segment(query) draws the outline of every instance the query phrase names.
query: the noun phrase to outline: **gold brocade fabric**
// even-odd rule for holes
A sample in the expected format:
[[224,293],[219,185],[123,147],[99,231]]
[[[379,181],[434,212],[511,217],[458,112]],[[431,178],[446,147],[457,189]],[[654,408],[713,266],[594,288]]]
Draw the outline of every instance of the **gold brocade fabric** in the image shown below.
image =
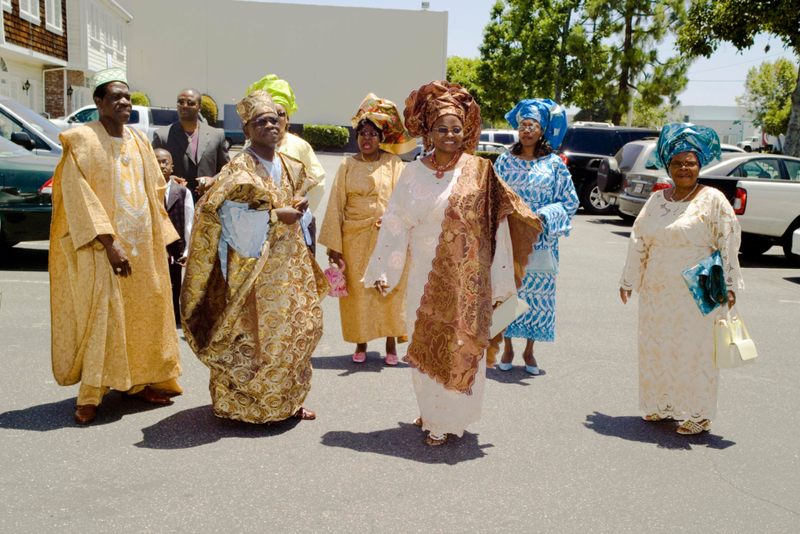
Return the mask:
[[210,370],[210,389],[215,415],[252,423],[265,423],[289,418],[301,407],[309,390],[312,373],[311,356],[322,335],[321,299],[331,289],[321,270],[309,253],[304,241],[300,223],[289,225],[279,222],[272,224],[259,258],[245,258],[229,246],[227,280],[222,275],[218,253],[221,225],[218,211],[226,200],[248,203],[252,209],[268,209],[291,206],[294,198],[303,194],[317,183],[307,175],[301,163],[286,156],[280,156],[283,165],[281,185],[277,186],[264,167],[247,152],[243,152],[224,167],[213,187],[198,203],[181,297],[181,312],[186,340],[197,356]]
[[[181,372],[167,260],[166,245],[178,238],[164,208],[165,183],[149,143],[125,128],[126,142],[115,143],[100,122],[95,121],[60,134],[64,151],[54,175],[53,202],[49,262],[52,330],[52,362],[55,379],[61,386],[79,383],[97,388],[106,387],[127,391],[137,386],[173,381],[165,393],[176,394],[182,391],[174,380]],[[100,235],[112,235],[129,258],[132,274],[124,279],[114,274],[103,246],[96,238]]]
[[335,178],[319,237],[319,243],[343,255],[348,296],[339,298],[343,340],[353,343],[363,343],[377,338],[406,336],[405,312],[407,272],[396,289],[384,298],[374,287],[364,287],[363,277],[378,238],[379,228],[376,223],[385,211],[395,185],[405,164],[398,157],[387,153],[382,153],[379,160],[373,163],[360,162],[351,157],[343,159]]
[[492,312],[492,283],[490,273],[496,245],[495,237],[499,223],[504,217],[508,217],[517,287],[521,284],[530,255],[542,229],[541,221],[526,205],[495,173],[491,161],[472,156],[466,163],[449,199],[435,256],[417,315],[412,339],[405,361],[437,381],[447,389],[469,394],[479,369],[479,361],[483,352],[489,345],[489,330]]

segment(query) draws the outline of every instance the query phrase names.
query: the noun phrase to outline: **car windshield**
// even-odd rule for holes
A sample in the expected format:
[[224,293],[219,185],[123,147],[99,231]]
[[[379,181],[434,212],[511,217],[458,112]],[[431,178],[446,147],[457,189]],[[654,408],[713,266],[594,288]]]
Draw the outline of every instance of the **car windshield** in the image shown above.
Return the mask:
[[61,145],[58,135],[62,132],[48,120],[29,109],[21,104],[9,99],[3,99],[0,103],[26,122],[38,132],[43,135],[49,140],[60,147]]
[[632,169],[637,159],[644,148],[644,146],[637,144],[627,144],[617,152],[615,158],[617,162],[620,170],[629,171]]
[[21,156],[31,155],[31,152],[30,152],[21,146],[16,144],[1,136],[0,137],[0,158],[16,157]]

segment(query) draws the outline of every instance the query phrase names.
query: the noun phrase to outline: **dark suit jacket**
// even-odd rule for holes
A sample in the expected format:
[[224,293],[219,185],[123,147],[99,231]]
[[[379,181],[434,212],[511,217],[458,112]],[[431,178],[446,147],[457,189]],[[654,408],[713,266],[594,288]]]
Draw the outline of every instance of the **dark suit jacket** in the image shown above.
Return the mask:
[[194,154],[190,154],[188,137],[179,122],[158,129],[154,134],[152,145],[154,149],[160,148],[165,149],[171,154],[173,161],[173,174],[187,180],[187,187],[193,192],[197,185],[197,177],[206,176],[215,176],[230,159],[225,143],[225,136],[223,130],[212,127],[201,121],[199,125],[199,136],[196,162]]

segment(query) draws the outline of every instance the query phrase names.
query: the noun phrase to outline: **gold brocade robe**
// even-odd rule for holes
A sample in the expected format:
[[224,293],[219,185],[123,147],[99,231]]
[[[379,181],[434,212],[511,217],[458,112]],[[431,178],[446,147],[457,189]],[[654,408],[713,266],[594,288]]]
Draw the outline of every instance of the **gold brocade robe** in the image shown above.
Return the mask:
[[[173,394],[182,392],[174,379],[181,374],[168,268],[166,246],[178,238],[164,207],[165,182],[150,144],[128,129],[136,142],[127,145],[138,152],[130,164],[133,181],[121,182],[111,138],[98,120],[60,134],[64,152],[54,174],[49,262],[52,329],[52,362],[55,379],[60,385],[71,385],[81,381],[86,385],[127,391],[135,386],[172,381],[164,393]],[[103,246],[96,238],[105,234],[113,236],[129,258],[132,274],[126,278],[115,276]],[[143,187],[147,201],[140,207],[140,221],[150,221],[137,227],[135,234],[120,230],[117,225],[130,223],[123,188]]]
[[402,278],[396,290],[384,297],[373,287],[365,287],[363,280],[365,271],[378,239],[379,227],[376,223],[385,211],[397,180],[405,166],[398,156],[383,152],[375,163],[360,162],[351,157],[343,159],[335,178],[318,241],[329,249],[342,253],[345,264],[344,274],[346,279],[348,296],[339,298],[343,340],[353,343],[362,343],[379,338],[406,336],[406,273]]
[[321,299],[331,289],[321,270],[308,251],[299,222],[291,225],[278,222],[272,224],[259,258],[246,258],[228,246],[227,279],[223,277],[218,251],[222,225],[218,211],[226,200],[250,204],[251,209],[273,209],[292,205],[294,197],[303,195],[317,183],[307,176],[302,163],[283,155],[281,186],[277,185],[260,163],[246,150],[224,167],[212,188],[198,203],[181,296],[181,313],[186,339],[197,356],[210,370],[210,389],[215,415],[252,423],[265,423],[289,418],[301,407],[309,390],[312,373],[311,356],[322,335],[322,316]]

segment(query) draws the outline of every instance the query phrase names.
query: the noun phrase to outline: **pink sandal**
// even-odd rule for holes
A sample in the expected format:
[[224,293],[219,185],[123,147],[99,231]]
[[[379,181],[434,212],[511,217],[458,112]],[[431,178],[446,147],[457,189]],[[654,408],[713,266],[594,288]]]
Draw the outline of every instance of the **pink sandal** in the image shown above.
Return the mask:
[[352,357],[352,361],[356,363],[364,363],[366,360],[366,352],[355,352]]
[[392,366],[396,366],[398,363],[398,358],[396,354],[392,353],[387,353],[385,360],[386,365]]

